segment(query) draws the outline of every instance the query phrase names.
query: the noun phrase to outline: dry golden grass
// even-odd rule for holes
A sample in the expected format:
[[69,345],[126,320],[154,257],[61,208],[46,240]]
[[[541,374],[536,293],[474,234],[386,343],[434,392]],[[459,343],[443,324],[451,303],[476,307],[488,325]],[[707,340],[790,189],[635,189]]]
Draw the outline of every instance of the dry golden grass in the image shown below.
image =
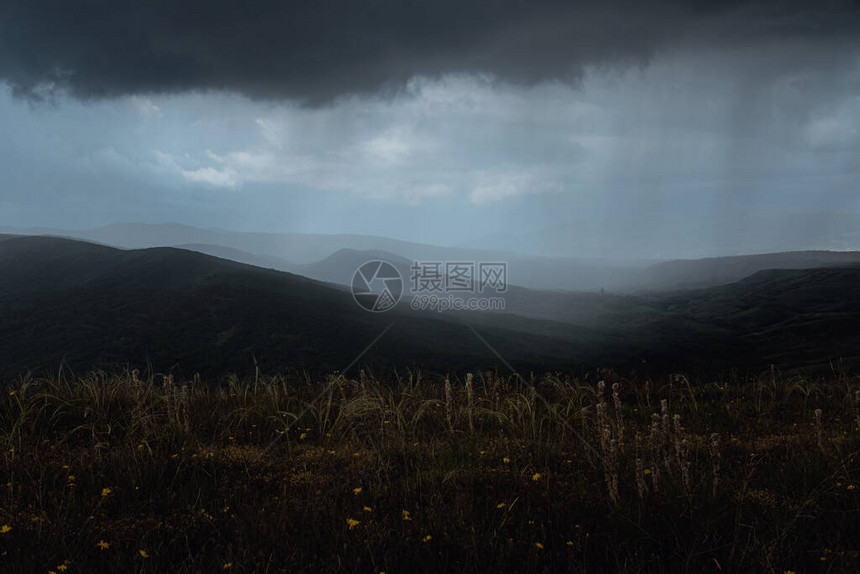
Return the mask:
[[355,381],[336,374],[321,381],[274,379],[210,384],[206,381],[96,373],[80,379],[26,379],[6,385],[0,405],[0,474],[0,572],[467,572],[860,571],[860,430],[860,379],[837,374],[819,381],[773,374],[754,380],[690,381],[678,375],[659,381],[637,381],[604,371],[582,380],[551,373],[525,381],[490,373],[423,379],[417,376],[379,381],[362,373]]

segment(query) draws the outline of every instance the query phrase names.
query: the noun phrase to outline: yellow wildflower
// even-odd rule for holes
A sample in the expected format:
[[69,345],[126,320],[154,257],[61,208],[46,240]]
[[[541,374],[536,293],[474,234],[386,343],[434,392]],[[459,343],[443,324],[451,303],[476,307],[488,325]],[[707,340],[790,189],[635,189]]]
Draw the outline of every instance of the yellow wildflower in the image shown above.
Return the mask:
[[346,521],[348,525],[350,530],[357,526],[360,522],[360,521],[350,518],[349,517]]
[[112,492],[112,490],[111,489],[106,487],[102,489],[102,494],[101,492],[102,497],[105,497],[111,494]]
[[353,489],[353,493],[356,495],[360,494],[362,492],[362,488],[361,487],[357,487]]
[[364,506],[363,509],[366,512],[372,512],[372,508],[367,506]]
[[226,562],[222,567],[222,569],[226,570],[232,568],[232,566],[233,566],[231,562]]
[[142,549],[139,550],[139,555],[143,558],[148,558],[149,556],[149,555],[146,550]]
[[534,545],[537,549],[542,549],[545,547],[539,542],[535,542]]
[[503,460],[504,463],[506,464],[510,463],[510,458],[508,457],[504,457]]
[[542,475],[539,473],[534,473],[531,478],[534,481],[538,481],[541,477]]
[[650,469],[645,469],[644,472],[645,475],[649,475],[653,473],[652,472]]
[[12,530],[12,527],[4,524],[1,528],[0,526],[0,534],[5,534]]
[[66,564],[62,564],[58,566],[57,565],[57,570],[62,571],[64,571],[68,569],[68,567]]
[[408,521],[412,520],[410,516],[410,515],[409,511],[404,509],[403,511],[402,509],[402,518],[404,521]]
[[505,507],[506,505],[506,503],[502,502],[498,504],[497,504],[496,508],[499,509],[501,509]]
[[110,544],[104,541],[105,540],[101,540],[95,545],[98,547],[102,550],[107,550],[110,546]]
[[431,535],[427,535],[421,540],[426,543],[432,539],[432,537]]

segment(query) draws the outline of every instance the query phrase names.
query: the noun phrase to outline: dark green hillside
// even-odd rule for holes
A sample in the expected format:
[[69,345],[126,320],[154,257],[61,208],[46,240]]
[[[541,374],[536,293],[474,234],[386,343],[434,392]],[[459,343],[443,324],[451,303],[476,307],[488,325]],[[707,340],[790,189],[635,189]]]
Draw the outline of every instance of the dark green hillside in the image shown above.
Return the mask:
[[[344,369],[386,329],[390,329],[360,358],[359,367],[415,366],[438,370],[511,366],[520,371],[606,366],[646,373],[677,370],[718,371],[729,369],[760,370],[775,364],[780,367],[827,366],[830,361],[857,358],[860,340],[860,267],[762,271],[736,283],[717,287],[640,296],[540,292],[511,287],[506,312],[417,313],[403,303],[393,311],[376,315],[360,309],[345,289],[288,273],[265,269],[171,247],[128,251],[60,238],[3,236],[0,245],[0,376],[16,376],[26,371],[56,370],[62,362],[73,369],[143,367],[186,374],[253,374],[255,359],[264,372],[299,369],[320,372]],[[489,349],[468,325],[474,326],[499,355]]]
[[[358,308],[349,293],[291,274],[267,270],[178,249],[162,248],[128,251],[57,238],[23,237],[0,241],[0,343],[3,374],[14,375],[26,370],[55,369],[62,362],[80,368],[151,364],[158,369],[176,367],[182,372],[222,373],[252,370],[255,356],[264,369],[295,368],[330,371],[344,368],[388,326],[395,324],[366,355],[362,361],[424,365],[460,364],[469,366],[498,360],[463,324],[435,316],[398,313],[372,314]],[[558,365],[565,361],[566,344],[535,335],[512,334],[491,325],[483,333],[509,360],[525,366]]]

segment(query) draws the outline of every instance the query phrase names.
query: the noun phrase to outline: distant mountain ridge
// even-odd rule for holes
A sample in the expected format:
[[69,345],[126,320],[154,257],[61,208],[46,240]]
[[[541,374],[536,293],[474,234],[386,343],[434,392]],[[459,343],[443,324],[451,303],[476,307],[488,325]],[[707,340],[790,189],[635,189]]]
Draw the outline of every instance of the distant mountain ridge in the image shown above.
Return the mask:
[[682,289],[713,286],[736,282],[763,270],[782,269],[808,269],[855,264],[860,263],[860,252],[856,251],[841,252],[835,251],[797,251],[686,260],[676,260],[658,263],[648,267],[644,271],[640,286],[647,289],[656,290]]
[[[570,246],[576,246],[580,253],[588,253],[595,257],[657,258],[662,260],[691,259],[729,255],[818,250],[844,251],[860,249],[860,213],[845,211],[758,213],[742,210],[725,217],[718,224],[716,219],[697,215],[675,218],[656,227],[652,223],[654,219],[639,212],[620,213],[606,220],[582,218],[537,229],[524,229],[487,235],[471,246],[479,248],[514,249],[541,256],[564,256],[570,252]],[[616,235],[605,232],[609,221],[624,231]]]
[[636,370],[762,368],[771,363],[784,367],[823,364],[835,359],[860,359],[860,265],[849,263],[836,267],[759,271],[737,282],[713,287],[638,295],[536,292],[512,286],[505,312],[455,312],[440,314],[410,311],[407,304],[381,315],[363,311],[344,288],[288,273],[256,267],[177,248],[125,250],[79,241],[50,237],[0,236],[0,377],[16,376],[28,370],[55,370],[62,361],[75,369],[114,368],[130,365],[221,375],[248,371],[256,361],[264,370],[305,369],[321,372],[345,369],[359,355],[359,366],[419,366],[445,371],[513,365],[519,371],[607,366]]
[[11,233],[29,235],[53,235],[85,240],[127,249],[137,249],[162,246],[196,246],[203,252],[245,262],[256,261],[275,269],[293,271],[297,265],[306,265],[307,270],[320,272],[322,277],[331,276],[331,266],[322,262],[343,249],[384,253],[410,261],[463,261],[484,262],[505,261],[508,265],[510,282],[524,287],[542,289],[593,290],[626,283],[631,270],[611,262],[585,259],[541,258],[510,252],[435,246],[364,235],[329,235],[290,233],[249,233],[195,228],[179,224],[117,224],[106,227],[81,231],[36,229],[31,230],[5,229]]
[[309,264],[323,259],[343,248],[392,252],[413,259],[431,259],[439,255],[449,259],[466,258],[478,256],[510,257],[512,253],[508,252],[441,247],[368,235],[247,232],[237,232],[214,229],[203,229],[176,223],[154,224],[132,223],[120,223],[94,229],[77,231],[56,229],[15,230],[6,228],[9,233],[40,235],[54,235],[87,240],[129,249],[196,244],[228,247],[259,256],[275,257],[296,264]]
[[266,268],[290,272],[328,282],[347,285],[361,262],[371,258],[398,259],[398,268],[403,270],[415,260],[434,261],[505,261],[508,266],[509,284],[531,289],[573,291],[611,291],[621,293],[648,292],[712,286],[730,283],[763,269],[782,268],[814,268],[860,261],[860,252],[818,251],[801,251],[655,262],[643,261],[618,261],[566,258],[541,258],[516,253],[440,247],[367,236],[247,233],[200,229],[178,224],[117,224],[99,229],[83,231],[43,230],[14,230],[16,234],[44,233],[72,237],[128,249],[167,246],[186,248],[211,255]]

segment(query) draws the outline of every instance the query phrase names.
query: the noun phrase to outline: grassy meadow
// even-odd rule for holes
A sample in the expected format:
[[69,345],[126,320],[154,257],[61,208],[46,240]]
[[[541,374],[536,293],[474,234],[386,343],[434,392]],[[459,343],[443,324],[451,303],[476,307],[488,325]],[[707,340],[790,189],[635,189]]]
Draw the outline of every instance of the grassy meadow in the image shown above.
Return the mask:
[[689,380],[682,374],[644,381],[603,369],[583,378],[551,373],[522,378],[489,372],[430,377],[409,373],[376,379],[370,375],[233,379],[218,383],[133,372],[5,381],[0,399],[0,571],[7,573],[90,572],[304,572],[860,572],[860,378],[837,372],[817,378],[771,372],[758,377]]

